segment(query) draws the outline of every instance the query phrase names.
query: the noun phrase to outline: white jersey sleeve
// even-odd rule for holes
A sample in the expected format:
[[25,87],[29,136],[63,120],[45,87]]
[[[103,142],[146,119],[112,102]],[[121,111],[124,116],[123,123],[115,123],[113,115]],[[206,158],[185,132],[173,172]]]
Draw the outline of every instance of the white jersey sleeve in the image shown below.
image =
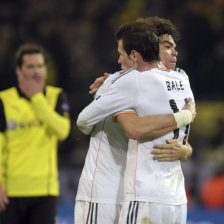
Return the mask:
[[119,75],[114,79],[110,79],[111,83],[108,86],[108,83],[104,83],[109,87],[101,94],[97,94],[95,100],[82,110],[78,117],[77,124],[79,128],[83,133],[88,134],[91,132],[93,125],[94,125],[101,121],[106,117],[128,109],[134,109],[136,104],[138,88],[138,83],[136,77],[139,73],[135,70],[131,69],[126,72]]

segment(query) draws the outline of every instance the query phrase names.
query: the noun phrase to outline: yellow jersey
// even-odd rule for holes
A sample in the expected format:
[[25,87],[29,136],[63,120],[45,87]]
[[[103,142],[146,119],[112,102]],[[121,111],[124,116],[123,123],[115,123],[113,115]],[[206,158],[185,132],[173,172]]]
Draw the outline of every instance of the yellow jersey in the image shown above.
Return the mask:
[[8,197],[19,197],[42,196],[49,195],[58,196],[59,190],[57,160],[57,144],[59,139],[62,140],[68,136],[70,129],[70,121],[67,113],[69,108],[67,103],[59,99],[62,93],[62,89],[55,87],[47,86],[44,93],[36,93],[30,100],[24,96],[18,88],[14,87],[0,92],[0,99],[2,103],[2,113],[0,112],[0,116],[5,119],[0,118],[0,131],[2,136],[0,139],[4,140],[4,145],[2,144],[1,167],[1,182],[6,192]]

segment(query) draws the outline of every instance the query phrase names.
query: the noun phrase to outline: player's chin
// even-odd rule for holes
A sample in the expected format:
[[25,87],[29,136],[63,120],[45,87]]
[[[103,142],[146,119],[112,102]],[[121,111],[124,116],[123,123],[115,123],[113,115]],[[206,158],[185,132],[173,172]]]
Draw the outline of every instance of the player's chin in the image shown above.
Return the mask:
[[173,70],[176,68],[176,63],[174,62],[170,62],[169,64],[169,68]]

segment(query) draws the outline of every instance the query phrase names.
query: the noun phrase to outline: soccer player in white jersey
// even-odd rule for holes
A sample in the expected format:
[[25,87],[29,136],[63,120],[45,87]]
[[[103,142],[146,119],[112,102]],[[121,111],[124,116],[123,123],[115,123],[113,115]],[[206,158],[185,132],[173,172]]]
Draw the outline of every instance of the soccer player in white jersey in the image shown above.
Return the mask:
[[[171,21],[167,19],[161,18],[156,16],[156,17],[139,18],[135,21],[140,22],[145,22],[153,26],[157,35],[159,39],[160,59],[162,64],[166,67],[182,73],[186,73],[181,69],[176,67],[177,57],[178,54],[176,50],[176,44],[181,38],[181,36],[177,29]],[[162,150],[155,150],[151,152],[158,161],[173,161],[179,159],[185,161],[191,157],[192,153],[192,148],[188,142],[186,145],[184,145],[176,139],[174,140],[167,140],[167,144],[161,144],[153,146],[158,149],[164,149]],[[105,73],[104,76],[97,78],[94,83],[90,87],[90,94],[95,94],[98,89],[103,83],[110,75],[109,73]],[[129,129],[132,130],[132,136],[137,137],[133,132],[137,129],[136,125],[142,125],[139,122],[139,118],[132,114],[129,114],[129,120],[126,122],[133,126]],[[127,65],[121,65],[128,69],[130,67]]]
[[[159,41],[160,59],[162,64],[167,68],[183,73],[186,73],[181,69],[176,67],[177,59],[176,43],[181,39],[181,35],[177,29],[171,21],[167,19],[161,18],[156,16],[156,17],[139,18],[135,21],[140,22],[145,22],[153,26],[158,37],[159,37]],[[162,150],[155,150],[151,152],[154,156],[154,159],[161,161],[173,161],[178,159],[185,161],[191,157],[192,153],[192,147],[188,142],[184,145],[176,139],[174,140],[167,140],[167,144],[163,144],[155,145],[154,148],[159,149],[164,149]],[[129,125],[131,120],[132,124],[132,127],[129,129],[134,130],[133,125],[138,122],[137,118],[130,114],[128,119],[126,115],[126,118]]]
[[[119,223],[155,223],[153,224],[162,223],[186,223],[186,197],[184,185],[184,179],[179,161],[159,163],[153,159],[149,152],[153,149],[153,145],[158,144],[165,143],[167,139],[176,138],[185,143],[188,135],[188,126],[186,126],[159,138],[151,141],[145,141],[141,140],[137,141],[130,140],[127,158],[127,163],[125,177],[125,201],[123,204]],[[184,105],[186,97],[193,97],[190,87],[187,75],[168,71],[162,71],[158,69],[159,67],[155,56],[157,51],[152,46],[152,50],[145,52],[144,45],[145,47],[144,39],[139,38],[139,46],[135,42],[136,39],[135,34],[131,43],[131,35],[126,33],[127,27],[124,26],[118,33],[119,47],[122,54],[127,55],[137,63],[136,69],[142,73],[134,75],[134,71],[130,72],[129,77],[123,77],[119,84],[122,89],[122,81],[128,86],[134,82],[129,83],[132,75],[134,80],[136,80],[136,85],[132,86],[132,90],[135,94],[133,99],[135,111],[141,116],[166,113],[170,110],[177,111]],[[124,116],[129,116],[122,113],[117,119],[127,133],[129,133],[127,119],[123,119]],[[146,89],[150,90],[147,95]]]
[[[98,221],[98,223],[117,223],[116,214],[119,214],[119,208],[122,201],[122,195],[123,177],[126,155],[127,139],[118,125],[111,123],[111,117],[107,117],[107,119],[95,126],[91,138],[90,145],[82,175],[80,181],[79,188],[76,199],[76,223],[92,223]],[[92,107],[93,111],[89,110],[93,113],[87,115],[95,114],[102,110],[103,112],[91,120],[85,121],[78,121],[80,127],[86,127],[82,130],[88,134],[91,130],[91,124],[98,121],[102,117],[108,108],[97,108]],[[116,82],[116,77],[107,80],[107,85],[104,84],[100,90],[102,95],[104,91],[107,92],[111,85]],[[112,107],[114,111],[116,106],[118,106],[118,110],[120,110],[119,104],[114,106],[109,102],[108,107]],[[100,95],[96,95],[96,101],[101,99]],[[119,80],[120,74],[115,74],[116,75]],[[154,116],[155,121],[158,117]],[[162,124],[162,128],[164,128],[164,124]],[[119,143],[119,138],[122,141]]]

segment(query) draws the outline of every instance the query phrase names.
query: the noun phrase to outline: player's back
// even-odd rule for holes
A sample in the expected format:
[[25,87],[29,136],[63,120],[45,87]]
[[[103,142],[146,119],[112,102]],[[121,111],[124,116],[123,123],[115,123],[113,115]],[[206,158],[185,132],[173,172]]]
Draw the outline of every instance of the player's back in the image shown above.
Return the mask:
[[[153,145],[158,144],[165,144],[167,139],[174,139],[174,134],[178,134],[178,140],[183,141],[185,136],[186,126],[152,141],[139,142],[141,141],[130,140],[127,159],[127,166],[125,179],[126,199],[131,200],[146,201],[171,204],[179,204],[187,202],[184,189],[184,179],[179,161],[171,162],[160,162],[152,159],[152,155],[150,153],[153,149]],[[138,87],[136,110],[139,116],[158,115],[164,115],[172,113],[182,109],[185,104],[185,99],[193,96],[190,87],[187,75],[168,70],[153,69],[151,70],[142,72],[137,75]]]

